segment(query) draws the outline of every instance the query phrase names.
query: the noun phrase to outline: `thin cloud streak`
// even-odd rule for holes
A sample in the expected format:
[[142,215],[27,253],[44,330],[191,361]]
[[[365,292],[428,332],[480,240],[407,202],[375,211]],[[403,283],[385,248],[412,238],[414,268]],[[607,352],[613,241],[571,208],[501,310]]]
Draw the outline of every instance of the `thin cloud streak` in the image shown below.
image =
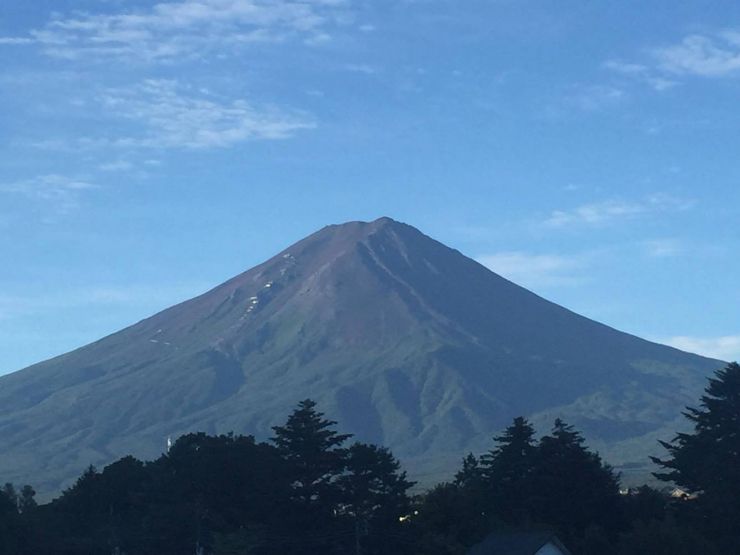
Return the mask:
[[25,45],[32,44],[36,42],[34,39],[25,37],[0,37],[0,45]]
[[57,203],[61,205],[70,205],[80,192],[98,188],[98,186],[86,180],[57,174],[45,174],[30,179],[0,184],[0,193],[21,195],[29,199]]
[[679,84],[681,80],[689,77],[716,78],[730,77],[740,74],[740,31],[733,29],[709,34],[694,34],[684,37],[680,42],[650,49],[642,62],[625,61],[620,59],[606,61],[602,67],[615,73],[647,84],[655,90],[661,92],[672,88]]
[[642,82],[646,84],[654,90],[660,92],[668,90],[678,85],[678,81],[659,74],[652,68],[647,65],[627,62],[619,60],[610,60],[603,64],[604,68],[616,73]]
[[598,203],[590,204],[585,204],[568,211],[558,210],[553,211],[550,216],[545,222],[546,226],[557,227],[561,227],[573,224],[602,224],[615,219],[629,217],[639,214],[644,213],[645,209],[644,205],[611,200]]
[[131,162],[123,160],[118,160],[109,162],[98,165],[98,170],[106,172],[125,172],[133,169],[135,167]]
[[577,90],[568,97],[567,102],[585,112],[594,112],[604,110],[610,108],[619,104],[625,100],[626,96],[625,92],[619,88],[611,86],[599,85],[593,85],[582,87]]
[[736,73],[740,68],[740,33],[734,32],[727,32],[714,37],[708,37],[700,35],[692,35],[685,38],[679,44],[653,50],[653,54],[662,69],[670,73],[681,75],[692,75],[706,77],[720,77]]
[[203,149],[228,147],[236,143],[251,139],[285,139],[300,130],[312,128],[316,125],[305,116],[289,115],[274,109],[258,110],[242,99],[225,102],[216,99],[193,95],[177,82],[166,80],[148,80],[137,86],[127,89],[110,89],[97,99],[104,108],[122,118],[134,121],[146,129],[144,136],[117,138],[113,144],[126,147]]
[[642,246],[648,257],[655,258],[668,258],[677,256],[683,254],[686,248],[676,239],[655,239],[642,242]]
[[109,14],[78,13],[70,17],[55,15],[42,28],[31,31],[27,37],[0,37],[0,44],[16,45],[37,44],[47,56],[70,60],[92,59],[149,62],[175,62],[194,57],[201,57],[217,48],[222,55],[226,46],[236,51],[250,44],[283,41],[297,37],[307,44],[316,44],[331,39],[330,28],[348,21],[343,0],[184,0],[179,2],[161,2],[148,9]]
[[560,228],[575,225],[599,226],[626,219],[630,219],[652,213],[671,212],[679,212],[691,209],[695,204],[694,200],[677,197],[661,193],[656,193],[638,201],[608,200],[595,203],[584,204],[569,210],[554,210],[543,224],[548,227]]
[[[299,111],[290,112],[271,106],[258,108],[245,99],[225,99],[199,91],[173,80],[150,79],[130,87],[105,89],[94,97],[92,104],[99,109],[101,116],[111,120],[107,136],[78,137],[72,140],[50,139],[28,143],[35,148],[66,151],[80,151],[116,148],[129,149],[175,149],[190,150],[228,148],[248,140],[277,140],[290,138],[300,131],[316,128],[316,124],[310,115]],[[130,168],[127,161],[99,164],[100,171],[121,171]]]

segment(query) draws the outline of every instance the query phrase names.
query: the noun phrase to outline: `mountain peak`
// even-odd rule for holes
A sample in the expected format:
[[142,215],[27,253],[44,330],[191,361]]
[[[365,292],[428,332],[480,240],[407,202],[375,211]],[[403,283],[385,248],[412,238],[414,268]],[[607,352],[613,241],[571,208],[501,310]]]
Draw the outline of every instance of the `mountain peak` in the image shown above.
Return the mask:
[[641,340],[568,311],[500,277],[464,255],[391,218],[383,217],[367,222],[355,221],[323,228],[266,261],[206,293],[70,353],[0,378],[0,475],[14,482],[33,483],[38,491],[52,492],[70,484],[89,464],[102,465],[128,453],[143,458],[158,457],[167,438],[193,431],[249,433],[265,439],[299,400],[310,398],[359,440],[386,445],[415,469],[418,480],[447,479],[465,452],[488,450],[491,437],[520,414],[545,427],[557,415],[580,428],[611,463],[645,461],[656,437],[668,437],[681,409],[701,392],[705,377],[719,363]]
[[338,224],[328,225],[291,246],[280,253],[269,262],[279,262],[280,258],[288,255],[297,257],[312,266],[322,266],[326,263],[339,257],[348,252],[368,247],[372,243],[377,243],[381,237],[385,238],[385,247],[394,250],[406,250],[405,243],[410,240],[417,243],[420,238],[424,238],[430,242],[435,242],[415,228],[407,224],[399,222],[389,217],[384,216],[371,221],[354,220]]
[[324,229],[330,229],[335,232],[354,234],[358,233],[368,235],[383,229],[389,228],[408,227],[412,227],[397,221],[387,216],[383,216],[371,221],[355,220],[342,223],[329,225]]
[[377,227],[381,227],[389,225],[399,225],[399,222],[387,216],[382,216],[371,222],[370,221],[370,225]]

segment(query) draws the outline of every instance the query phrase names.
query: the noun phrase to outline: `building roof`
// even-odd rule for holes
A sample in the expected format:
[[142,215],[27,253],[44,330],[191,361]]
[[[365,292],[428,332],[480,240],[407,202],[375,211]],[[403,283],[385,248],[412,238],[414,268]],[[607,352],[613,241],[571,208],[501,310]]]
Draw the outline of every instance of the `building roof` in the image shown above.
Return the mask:
[[564,555],[571,555],[569,552],[552,532],[542,531],[530,531],[526,532],[520,531],[518,532],[494,532],[490,534],[482,541],[474,546],[468,551],[468,555],[534,555],[544,546],[549,543],[552,543],[560,549]]

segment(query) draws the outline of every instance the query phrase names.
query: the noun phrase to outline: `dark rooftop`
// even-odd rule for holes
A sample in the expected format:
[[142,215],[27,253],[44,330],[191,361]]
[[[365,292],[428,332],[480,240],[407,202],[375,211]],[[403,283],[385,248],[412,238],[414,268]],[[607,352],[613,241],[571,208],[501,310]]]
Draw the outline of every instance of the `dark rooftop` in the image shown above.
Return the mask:
[[549,542],[553,543],[566,555],[571,555],[568,551],[552,532],[544,531],[534,531],[526,532],[520,531],[518,532],[495,532],[490,534],[481,542],[472,547],[467,555],[533,555],[541,548]]

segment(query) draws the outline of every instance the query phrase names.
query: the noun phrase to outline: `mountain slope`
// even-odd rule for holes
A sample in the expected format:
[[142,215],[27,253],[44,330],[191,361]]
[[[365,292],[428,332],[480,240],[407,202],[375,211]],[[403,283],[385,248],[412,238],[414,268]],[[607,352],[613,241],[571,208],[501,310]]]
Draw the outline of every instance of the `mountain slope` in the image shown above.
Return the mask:
[[262,264],[201,295],[78,350],[0,378],[0,477],[17,482],[32,481],[41,492],[58,491],[90,463],[102,464],[128,453],[147,458],[160,454],[167,438],[191,431],[254,433],[260,438],[270,437],[270,427],[283,421],[296,402],[309,396],[357,438],[387,445],[408,464],[413,476],[426,482],[449,476],[464,453],[488,449],[491,436],[522,413],[544,427],[560,415],[584,431],[590,443],[614,463],[646,464],[647,453],[656,453],[655,438],[669,438],[680,424],[681,407],[696,400],[707,375],[722,363],[655,344],[617,331],[550,303],[404,224],[383,217],[371,223],[357,222],[324,228]]

